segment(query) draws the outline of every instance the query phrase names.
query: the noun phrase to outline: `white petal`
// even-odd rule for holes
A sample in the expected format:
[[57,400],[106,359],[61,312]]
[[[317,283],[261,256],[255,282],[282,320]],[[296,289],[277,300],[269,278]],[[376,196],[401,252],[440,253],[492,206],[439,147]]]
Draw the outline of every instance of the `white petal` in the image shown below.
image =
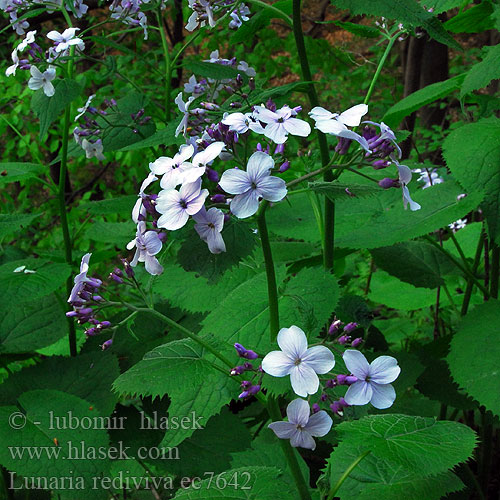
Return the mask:
[[309,420],[310,414],[310,410],[309,403],[303,399],[297,398],[288,404],[286,412],[289,422],[302,427],[306,426]]
[[390,407],[394,402],[396,398],[396,394],[394,389],[391,384],[380,384],[372,383],[371,385],[373,392],[372,396],[370,401],[373,406],[378,409],[385,409]]
[[340,114],[337,119],[343,123],[348,126],[357,126],[360,124],[362,116],[364,116],[368,111],[368,106],[365,104],[360,104],[352,107]]
[[189,201],[186,211],[188,215],[194,215],[200,211],[209,193],[208,189],[203,189],[196,198],[191,198]]
[[256,106],[254,109],[254,113],[259,121],[269,124],[271,123],[275,123],[280,117],[277,113],[273,112],[262,106]]
[[293,367],[290,373],[290,377],[292,388],[297,395],[305,397],[309,394],[314,394],[318,391],[319,385],[319,378],[312,368],[311,368],[304,363],[300,363],[299,365]]
[[164,228],[170,230],[175,230],[180,228],[184,226],[188,220],[189,216],[185,210],[179,207],[180,208],[172,208],[165,211],[162,216],[158,219],[157,224],[159,228]]
[[312,368],[315,372],[319,374],[323,374],[327,373],[334,367],[335,363],[334,355],[327,347],[323,346],[315,346],[308,349],[302,357],[302,362],[306,364]]
[[155,255],[161,251],[162,247],[162,243],[158,235],[155,231],[146,231],[143,237],[147,252],[150,255]]
[[250,156],[247,163],[247,171],[249,178],[251,182],[256,182],[256,180],[264,176],[269,176],[269,170],[274,167],[274,161],[271,156],[261,151],[257,151]]
[[283,421],[273,422],[267,426],[275,433],[278,438],[283,439],[290,439],[297,431],[296,425],[292,423],[287,422]]
[[370,384],[364,381],[359,380],[349,387],[344,397],[345,401],[350,405],[363,405],[367,404],[371,400],[373,393],[372,388]]
[[412,173],[409,167],[405,165],[402,165],[396,162],[395,162],[397,166],[398,170],[399,181],[402,183],[407,184],[411,181],[412,177]]
[[226,251],[225,243],[222,236],[219,232],[215,230],[211,230],[208,235],[206,241],[208,245],[209,251],[214,254],[218,254]]
[[235,168],[227,170],[223,173],[221,178],[219,184],[224,191],[231,194],[242,194],[251,189],[251,182],[248,175],[245,171]]
[[296,434],[291,437],[290,442],[291,446],[314,450],[316,446],[315,442],[311,435],[305,430],[298,430]]
[[329,111],[324,108],[317,106],[312,109],[309,113],[309,114],[315,121],[322,120],[328,120],[334,118],[335,115]]
[[419,203],[413,201],[410,196],[409,191],[407,187],[403,185],[402,189],[403,193],[403,198],[405,210],[407,207],[408,202],[410,205],[410,209],[411,211],[415,211],[421,209],[421,207]]
[[277,336],[277,342],[280,348],[286,355],[295,360],[301,359],[307,350],[307,339],[305,334],[301,329],[294,325],[289,328],[281,328]]
[[327,434],[330,430],[333,422],[330,416],[326,412],[322,410],[314,414],[310,417],[309,421],[305,427],[305,430],[313,436],[317,437],[321,437]]
[[249,190],[242,194],[237,195],[231,200],[230,207],[231,212],[237,217],[241,219],[249,217],[253,215],[257,212],[259,206],[258,195],[255,190]]
[[295,118],[289,118],[283,123],[284,129],[290,134],[298,136],[307,137],[311,132],[311,127],[306,121]]
[[346,366],[349,371],[359,379],[363,379],[364,380],[369,373],[369,364],[364,355],[360,352],[356,350],[346,350],[343,355],[343,359]]
[[370,365],[370,380],[378,384],[389,384],[395,380],[399,375],[401,371],[400,367],[398,365],[398,361],[394,357],[388,356],[380,356],[373,361]]
[[151,255],[146,255],[145,262],[145,267],[146,271],[152,275],[159,275],[163,272],[163,268],[160,264],[156,257],[155,257]]
[[54,95],[55,91],[55,89],[53,85],[50,81],[48,81],[43,85],[43,89],[46,96],[50,97]]
[[280,201],[286,196],[287,192],[286,184],[284,180],[277,177],[268,176],[259,180],[257,186],[257,190],[260,196],[266,200],[274,202]]
[[341,132],[348,129],[340,122],[336,120],[332,119],[333,120],[322,120],[316,122],[315,128],[326,134],[330,134],[337,135]]
[[[264,135],[270,139],[277,144],[283,144],[287,139],[287,133],[283,123],[274,122],[267,125],[264,130]],[[260,121],[260,114],[259,119]]]
[[262,362],[262,367],[263,371],[274,377],[282,377],[288,375],[294,366],[294,361],[288,356],[281,351],[272,351],[265,356]]
[[54,30],[52,31],[48,32],[46,36],[51,40],[58,42],[62,41],[63,39],[62,35],[58,32]]
[[224,143],[219,141],[211,144],[204,150],[199,153],[195,155],[192,162],[194,166],[205,166],[219,156],[223,149],[224,149],[225,145]]

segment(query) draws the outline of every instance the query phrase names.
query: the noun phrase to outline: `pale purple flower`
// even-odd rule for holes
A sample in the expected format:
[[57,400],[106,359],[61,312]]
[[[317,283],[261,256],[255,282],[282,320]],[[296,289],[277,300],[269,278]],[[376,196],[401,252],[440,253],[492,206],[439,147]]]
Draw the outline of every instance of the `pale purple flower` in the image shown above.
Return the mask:
[[214,207],[211,208],[207,211],[204,205],[201,210],[196,214],[192,216],[196,223],[195,228],[201,239],[207,243],[210,252],[214,254],[218,254],[226,251],[226,247],[223,239],[221,233],[224,223],[224,213],[220,210]]
[[47,38],[51,39],[56,43],[55,50],[58,53],[65,53],[71,46],[75,45],[80,51],[84,50],[85,46],[84,42],[79,38],[75,37],[76,33],[80,28],[68,28],[61,33],[55,30],[51,31],[47,34]]
[[237,69],[239,70],[246,74],[246,75],[250,77],[254,77],[256,76],[256,72],[254,68],[250,67],[246,61],[242,60],[238,63]]
[[330,416],[323,410],[317,412],[311,415],[308,402],[302,399],[297,398],[287,406],[287,413],[288,421],[273,422],[268,426],[276,435],[279,439],[290,439],[291,446],[304,448],[314,450],[317,445],[312,437],[321,437],[326,435],[330,430],[333,422]]
[[20,59],[19,61],[18,50],[14,49],[11,54],[11,56],[13,64],[6,69],[5,74],[7,76],[15,75],[17,69],[19,65]]
[[144,221],[140,221],[137,225],[136,238],[131,241],[127,244],[127,249],[132,250],[135,246],[136,250],[133,260],[129,264],[135,268],[138,262],[144,262],[146,271],[152,275],[158,275],[163,272],[163,268],[155,256],[157,254],[162,250],[162,242],[157,232],[151,230],[146,232],[146,224]]
[[223,118],[222,123],[229,126],[229,130],[242,134],[250,130],[260,134],[263,134],[265,130],[258,121],[252,113],[244,113],[237,112],[228,115]]
[[350,405],[364,405],[370,402],[376,409],[385,409],[390,407],[393,403],[396,397],[395,390],[391,384],[399,375],[401,370],[397,363],[396,359],[390,356],[381,356],[377,358],[370,364],[361,352],[354,350],[346,350],[343,355],[343,359],[347,368],[358,380],[349,387],[344,397],[345,401]]
[[264,135],[277,144],[282,144],[287,140],[288,134],[305,137],[309,135],[311,131],[310,125],[303,120],[295,118],[295,111],[288,106],[284,106],[275,112],[269,110],[262,106],[254,106],[254,115],[259,121],[267,124],[264,130]]
[[180,134],[181,130],[185,136],[186,134],[189,115],[189,108],[190,104],[194,101],[195,97],[192,96],[188,98],[187,102],[183,102],[182,93],[180,91],[175,100],[179,110],[183,115],[181,121],[176,129],[175,134],[175,138]]
[[95,96],[95,94],[89,96],[84,106],[80,108],[77,108],[77,110],[79,114],[75,117],[74,121],[76,121],[84,114],[85,114],[91,103],[91,102]]
[[433,185],[442,183],[444,180],[439,174],[436,169],[429,170],[423,169],[414,169],[413,172],[420,174],[419,179],[418,177],[417,182],[424,182],[422,189],[425,189]]
[[103,153],[103,147],[101,139],[96,140],[95,142],[91,142],[86,139],[83,139],[81,145],[84,150],[86,154],[86,158],[89,159],[94,157],[101,161],[106,159]]
[[251,155],[248,161],[247,167],[247,171],[241,170],[237,168],[226,170],[223,174],[219,184],[225,192],[236,195],[231,201],[230,208],[232,213],[239,218],[246,218],[256,213],[259,205],[259,198],[274,202],[282,200],[287,194],[286,184],[284,180],[280,178],[271,176],[270,171],[274,166],[274,161],[270,156],[263,152],[258,151]]
[[155,175],[163,175],[160,184],[163,189],[169,189],[174,188],[180,184],[193,182],[203,175],[206,169],[195,169],[191,162],[187,161],[193,156],[194,148],[192,145],[181,145],[179,152],[175,154],[173,158],[167,157],[160,157],[148,165],[150,169]]
[[29,31],[26,35],[24,39],[16,48],[18,52],[21,52],[25,50],[29,44],[31,44],[35,42],[35,36],[37,32],[36,30],[32,30],[34,31]]
[[89,261],[92,254],[87,252],[82,258],[80,268],[80,272],[74,279],[74,284],[67,302],[71,303],[79,301],[79,293],[83,288],[84,284],[92,280],[86,277],[89,269]]
[[408,203],[411,211],[415,211],[421,209],[421,207],[419,203],[412,201],[407,185],[412,179],[412,175],[411,171],[409,167],[405,165],[399,164],[399,162],[393,158],[392,159],[398,169],[399,182],[402,188],[403,200],[405,210],[407,209]]
[[448,225],[452,230],[453,233],[465,227],[466,227],[467,223],[466,219],[458,219],[458,220]]
[[315,121],[315,128],[326,134],[329,134],[358,142],[367,152],[371,152],[369,148],[368,143],[365,138],[354,132],[348,129],[346,125],[351,126],[358,126],[361,121],[361,117],[368,112],[368,106],[361,104],[353,107],[340,114],[333,113],[321,107],[315,107],[308,113]]
[[335,366],[335,360],[331,351],[326,346],[315,346],[308,349],[306,334],[295,325],[289,328],[282,328],[278,334],[277,341],[281,351],[272,351],[265,356],[262,362],[262,369],[270,375],[277,377],[290,376],[292,388],[296,394],[303,397],[316,393],[319,387],[319,379],[317,374],[326,374]]
[[402,152],[399,146],[395,135],[391,128],[384,123],[385,122],[378,123],[370,121],[363,121],[363,123],[368,123],[373,125],[379,127],[380,131],[380,135],[376,141],[378,143],[379,143],[385,140],[389,141],[395,147],[398,152],[398,157],[401,158]]
[[32,90],[37,90],[42,88],[44,92],[47,97],[52,97],[55,92],[55,88],[51,82],[55,78],[56,74],[56,69],[51,66],[45,71],[42,74],[33,64],[30,68],[31,77],[28,82],[28,87]]
[[137,224],[139,221],[140,216],[145,217],[147,212],[143,204],[143,200],[146,196],[145,191],[147,187],[158,179],[152,172],[146,178],[141,185],[139,193],[138,198],[132,210],[132,220]]
[[175,189],[164,190],[160,192],[156,202],[156,210],[163,215],[157,220],[157,226],[163,228],[170,230],[175,230],[184,226],[188,220],[189,216],[194,215],[200,211],[208,194],[208,189],[201,189],[201,178],[194,182],[182,185],[179,191]]
[[202,175],[211,162],[217,158],[221,153],[225,146],[224,142],[219,141],[211,144],[206,148],[202,151],[198,152],[192,159],[192,163],[195,168],[200,169],[198,172],[202,172],[198,176],[198,177]]

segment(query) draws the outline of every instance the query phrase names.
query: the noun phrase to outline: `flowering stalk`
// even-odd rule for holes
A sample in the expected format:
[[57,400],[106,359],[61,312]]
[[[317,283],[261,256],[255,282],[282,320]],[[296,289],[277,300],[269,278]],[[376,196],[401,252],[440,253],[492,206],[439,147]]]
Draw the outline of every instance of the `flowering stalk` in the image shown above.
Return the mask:
[[[301,66],[302,78],[307,84],[307,92],[311,107],[319,106],[319,102],[315,87],[312,78],[306,50],[302,28],[300,11],[301,7],[301,0],[293,0],[293,31],[297,50]],[[334,228],[335,206],[333,201],[326,197],[325,198],[324,228],[323,245],[323,262],[325,268],[333,270],[334,260]],[[325,167],[329,164],[329,157],[327,140],[325,135],[317,129],[317,135],[320,152],[322,166]],[[326,170],[323,175],[324,182],[330,182],[334,180],[333,174],[330,170]]]
[[327,497],[327,500],[331,500],[335,497],[337,492],[347,478],[354,469],[372,450],[367,450],[362,454],[350,465],[339,479],[335,485],[331,488]]

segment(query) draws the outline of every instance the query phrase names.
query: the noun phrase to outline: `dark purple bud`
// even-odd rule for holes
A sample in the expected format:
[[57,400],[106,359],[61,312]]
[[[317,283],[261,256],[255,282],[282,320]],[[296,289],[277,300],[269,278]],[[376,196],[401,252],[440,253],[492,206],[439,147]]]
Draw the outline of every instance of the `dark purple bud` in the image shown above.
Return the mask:
[[242,103],[238,101],[237,101],[230,103],[230,107],[234,109],[238,109],[242,107]]
[[255,85],[255,80],[252,76],[249,80],[248,84],[250,89],[253,90],[255,90],[256,86]]
[[339,330],[342,324],[343,323],[339,320],[337,319],[333,321],[329,328],[328,333],[329,335],[333,335],[337,333]]
[[273,100],[269,98],[267,102],[265,103],[265,107],[271,111],[275,112],[277,108],[276,105]]
[[327,379],[325,386],[328,388],[332,388],[336,386],[337,384],[335,380],[336,379],[329,379],[328,381]]
[[218,172],[213,169],[209,167],[208,167],[206,171],[208,179],[213,182],[218,182],[219,180],[219,176]]
[[243,365],[243,366],[245,369],[246,370],[253,370],[253,365],[249,362],[245,362]]
[[261,143],[257,143],[256,148],[257,151],[263,151],[263,149]]
[[82,300],[87,301],[91,299],[92,295],[89,291],[83,290],[81,290],[78,294],[78,295]]
[[220,109],[220,105],[219,107],[217,104],[209,102],[201,102],[200,104],[204,109],[212,111]]
[[224,216],[224,224],[228,223],[229,222],[231,218],[229,214],[227,213],[225,213]]
[[168,237],[167,233],[163,232],[159,232],[161,233],[158,233],[158,237],[162,243],[164,243],[166,242]]
[[372,165],[374,169],[382,169],[387,167],[391,164],[389,161],[385,160],[377,160],[373,162]]
[[314,413],[318,413],[320,411],[320,407],[319,404],[316,403],[312,405],[312,411],[313,415]]
[[226,201],[226,197],[222,194],[216,194],[211,197],[211,201],[212,201],[215,203],[225,203]]
[[250,381],[242,381],[241,386],[241,388],[246,390],[250,388],[252,385]]
[[102,350],[106,350],[106,349],[110,348],[114,340],[110,339],[106,341],[102,344]]
[[135,274],[133,269],[129,262],[125,259],[121,259],[124,266],[125,272],[129,278],[133,278]]
[[325,401],[326,401],[328,396],[326,395],[328,394],[323,394],[320,396],[320,400],[324,402]]
[[242,86],[244,82],[243,83],[243,79],[241,75],[242,74],[238,74],[235,80],[237,85],[240,87]]
[[336,401],[330,405],[330,410],[331,408],[332,412],[340,416],[344,415],[343,414],[342,410],[342,406],[339,404],[340,403]]
[[240,365],[235,367],[230,371],[230,375],[232,376],[239,375],[245,372],[245,367]]
[[346,403],[345,399],[342,397],[341,396],[338,402],[340,406],[345,407],[349,407],[350,405]]
[[290,168],[290,164],[288,160],[287,160],[280,166],[279,171],[281,173],[282,173],[286,171]]
[[361,337],[358,337],[353,340],[351,344],[352,347],[356,348],[360,345],[362,344],[363,340]]
[[144,125],[148,123],[152,118],[151,116],[147,116],[143,118],[139,123],[140,125]]
[[78,312],[76,311],[68,311],[70,312],[66,312],[66,316],[69,317],[74,317],[78,316]]
[[93,327],[86,330],[85,333],[88,336],[92,336],[96,335],[97,331],[97,329]]
[[354,375],[350,375],[346,377],[345,382],[346,385],[351,385],[358,381],[357,377],[353,376]]
[[242,399],[246,398],[250,395],[249,391],[246,390],[242,392],[238,397],[238,398]]
[[283,154],[283,153],[285,149],[285,143],[281,144],[279,144],[276,146],[274,154]]
[[261,387],[260,385],[252,385],[248,391],[251,395],[255,395],[256,394],[260,391]]
[[338,143],[335,148],[335,150],[339,155],[343,155],[347,154],[349,148],[352,141],[352,140],[344,138],[345,137],[339,137],[339,139]]
[[398,183],[398,180],[389,178],[384,178],[378,182],[378,185],[384,189],[388,189],[393,187],[397,187]]
[[344,326],[344,327],[343,331],[346,333],[350,333],[353,331],[357,328],[358,328],[358,324],[354,322],[351,322]]
[[235,342],[234,347],[240,357],[245,357],[246,349],[240,344]]
[[111,273],[110,276],[111,279],[120,284],[124,283],[123,282],[123,279],[115,274],[113,273]]
[[105,300],[100,296],[98,295],[94,295],[93,297],[92,295],[92,300],[98,302]]
[[259,357],[257,353],[256,353],[252,350],[246,350],[246,352],[244,356],[243,357],[247,359],[254,360],[252,359],[256,359]]
[[350,342],[350,336],[346,335],[342,335],[337,341],[339,344],[343,345],[349,342]]
[[98,328],[103,329],[109,328],[111,326],[111,322],[105,320],[99,323]]
[[337,374],[336,380],[338,385],[344,385],[346,384],[346,380],[347,376],[348,375],[340,374],[338,376]]
[[297,106],[292,109],[292,113],[293,115],[297,115],[298,113],[302,111],[302,107],[301,106]]
[[82,317],[83,316],[89,316],[93,313],[93,309],[91,308],[82,308],[78,310],[78,315]]

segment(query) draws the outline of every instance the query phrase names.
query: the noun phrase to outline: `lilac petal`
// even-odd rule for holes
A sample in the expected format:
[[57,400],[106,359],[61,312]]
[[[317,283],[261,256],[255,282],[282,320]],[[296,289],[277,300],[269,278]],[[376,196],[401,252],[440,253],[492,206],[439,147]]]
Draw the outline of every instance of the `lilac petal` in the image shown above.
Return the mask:
[[272,376],[278,377],[282,377],[288,375],[294,366],[294,361],[288,356],[281,351],[272,351],[265,356],[262,362],[262,368],[264,372]]
[[136,247],[136,238],[135,238],[129,242],[126,246],[126,248],[127,250],[131,250]]
[[354,350],[346,350],[343,355],[343,359],[346,366],[349,371],[359,379],[364,380],[369,373],[370,369],[369,364],[365,357],[361,352]]
[[186,209],[186,213],[189,215],[194,215],[200,211],[209,193],[207,189],[203,189],[195,199],[189,200],[189,204],[187,208]]
[[212,230],[208,233],[206,241],[208,245],[209,251],[214,254],[218,254],[226,251],[225,243],[222,236],[217,230]]
[[172,209],[179,206],[179,203],[181,199],[180,193],[174,189],[167,189],[160,192],[158,197],[156,201],[156,208],[160,213],[164,213],[164,210]]
[[301,329],[294,325],[289,328],[281,328],[277,336],[277,342],[281,350],[292,359],[297,360],[302,358],[307,349],[307,339],[305,334]]
[[180,228],[184,226],[188,220],[189,216],[185,210],[180,207],[178,208],[172,208],[165,211],[162,216],[158,220],[156,225],[160,228],[164,228],[170,230],[175,230]]
[[235,131],[238,133],[244,133],[248,130],[249,126],[249,121],[246,116],[242,113],[234,113],[225,117],[222,121],[222,123],[229,126],[231,130]]
[[171,171],[175,163],[173,159],[169,157],[162,157],[157,158],[154,162],[149,163],[149,168],[153,174],[162,175],[166,173]]
[[360,125],[361,119],[368,111],[368,106],[365,104],[358,104],[341,113],[337,119],[343,123],[348,126],[356,126]]
[[302,399],[298,398],[288,404],[286,412],[289,422],[302,427],[306,426],[309,420],[310,414],[310,408],[308,402]]
[[259,180],[257,186],[257,190],[260,196],[266,200],[274,202],[280,201],[286,196],[287,192],[286,184],[284,180],[277,177],[268,176]]
[[369,153],[371,153],[367,140],[363,137],[356,133],[347,129],[345,129],[337,134],[337,136],[356,141],[357,142]]
[[147,254],[145,260],[145,267],[146,271],[152,275],[159,275],[163,272],[163,268],[160,264],[156,257]]
[[312,437],[307,431],[303,430],[298,430],[296,434],[291,437],[290,442],[291,446],[295,447],[299,447],[312,450],[316,449],[316,443]]
[[315,128],[326,134],[330,134],[337,135],[343,131],[348,129],[340,122],[334,119],[330,120],[322,120],[316,122]]
[[400,367],[397,365],[398,361],[394,357],[388,356],[380,356],[373,361],[370,365],[370,380],[375,383],[380,384],[389,384],[397,378],[401,371]]
[[275,123],[280,117],[281,116],[276,113],[271,111],[261,106],[256,106],[255,109],[254,113],[258,120],[264,123],[268,124]]
[[292,423],[287,422],[283,421],[273,422],[267,426],[275,433],[278,438],[283,439],[290,439],[297,431],[296,425]]
[[248,173],[244,171],[239,169],[234,168],[225,171],[220,179],[219,184],[224,191],[231,194],[237,195],[242,194],[248,191],[251,187],[251,184]]
[[46,96],[50,97],[54,95],[55,93],[55,88],[51,82],[46,82],[43,86],[44,92]]
[[315,121],[324,120],[328,120],[334,118],[335,115],[329,111],[324,108],[317,106],[312,109],[309,113],[309,114]]
[[269,176],[269,170],[274,167],[274,161],[271,156],[261,151],[257,151],[251,155],[248,161],[247,166],[247,171],[250,182],[255,182],[259,179]]
[[193,164],[198,167],[201,166],[205,166],[219,156],[225,146],[224,142],[219,141],[211,144],[204,150],[194,156],[193,160]]
[[410,210],[412,211],[416,211],[420,209],[421,209],[421,205],[416,202],[414,202],[411,198],[409,191],[407,187],[403,185],[402,189],[403,193],[403,198],[404,204],[405,210],[409,202],[410,206]]
[[317,437],[321,437],[327,434],[330,430],[333,422],[330,416],[326,412],[322,410],[314,414],[310,417],[309,421],[305,427],[305,430],[313,436]]
[[215,227],[216,231],[221,232],[223,228],[224,224],[224,213],[220,210],[214,207],[211,207],[206,214],[208,222],[213,224]]
[[90,253],[86,253],[82,258],[80,267],[80,271],[81,273],[85,273],[88,272],[89,268],[89,261],[92,254]]
[[196,181],[191,183],[183,184],[179,191],[180,199],[186,200],[184,201],[189,204],[191,200],[195,199],[199,196],[201,189],[201,178]]
[[297,136],[307,137],[311,132],[311,127],[306,121],[295,118],[288,118],[283,124],[286,131],[291,134]]
[[405,165],[402,165],[396,162],[395,162],[397,166],[398,170],[399,181],[402,183],[407,184],[411,181],[412,177],[412,173],[409,167]]
[[[283,144],[287,139],[287,133],[283,123],[274,122],[268,124],[264,130],[264,135],[270,139],[277,144]],[[259,117],[260,120],[260,114]]]
[[176,187],[183,182],[183,175],[182,171],[178,168],[177,169],[173,169],[165,173],[162,177],[160,181],[160,187],[165,190],[177,188]]
[[243,194],[239,194],[234,197],[231,202],[230,205],[231,212],[237,217],[241,219],[249,217],[257,212],[259,206],[258,195],[255,190],[249,190]]
[[188,145],[186,144],[180,146],[179,153],[175,155],[175,158],[176,162],[181,163],[192,157],[194,153],[194,146],[191,144]]
[[138,263],[141,259],[141,252],[138,247],[137,249],[136,247],[136,251],[132,260],[129,264],[133,267],[137,266]]
[[308,349],[302,357],[302,362],[306,364],[312,368],[316,373],[320,374],[324,374],[330,371],[334,367],[335,363],[334,355],[327,347],[323,346],[315,346]]
[[207,168],[203,166],[201,167],[195,167],[191,164],[186,162],[176,169],[179,173],[180,178],[182,183],[194,183],[204,175]]
[[396,394],[394,389],[391,384],[383,384],[371,383],[373,393],[370,401],[373,406],[378,409],[385,409],[390,407],[394,402],[396,398]]
[[344,397],[345,401],[350,405],[364,405],[368,403],[371,399],[373,394],[373,390],[370,384],[364,381],[359,380],[349,387]]
[[290,372],[290,377],[292,388],[297,395],[305,397],[309,394],[314,394],[318,391],[319,385],[319,378],[313,369],[303,362],[298,365],[294,366]]
[[147,231],[143,237],[147,252],[150,255],[155,255],[161,251],[162,247],[162,243],[158,235],[155,231]]

